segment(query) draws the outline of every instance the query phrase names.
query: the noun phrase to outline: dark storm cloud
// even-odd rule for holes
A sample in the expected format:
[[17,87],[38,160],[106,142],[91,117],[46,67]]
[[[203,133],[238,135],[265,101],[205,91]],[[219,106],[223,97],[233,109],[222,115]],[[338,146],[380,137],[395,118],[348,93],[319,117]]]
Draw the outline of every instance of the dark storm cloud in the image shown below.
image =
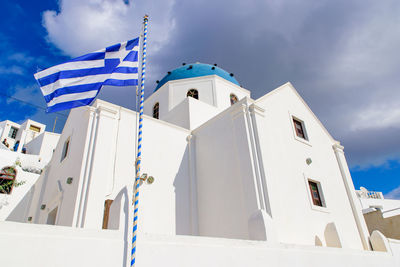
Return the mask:
[[398,85],[400,81],[400,54],[397,50],[400,45],[400,25],[399,21],[400,3],[396,1],[218,1],[176,1],[173,10],[176,24],[169,44],[153,55],[149,50],[149,66],[155,68],[162,73],[152,73],[151,82],[164,76],[166,72],[178,66],[183,62],[194,62],[217,63],[229,72],[233,72],[240,83],[252,92],[252,97],[257,98],[288,81],[292,83],[335,138],[343,143],[351,166],[365,166],[384,163],[388,159],[400,159],[400,89]]
[[[101,5],[96,2],[87,3],[77,0],[64,0],[61,13],[47,12],[44,24],[49,33],[49,39],[66,53],[77,54],[115,40],[128,39],[139,27],[135,26],[145,12],[150,14],[148,45],[148,73],[146,83],[147,97],[155,89],[155,80],[160,80],[168,71],[186,63],[197,62],[214,63],[234,74],[241,85],[252,92],[252,97],[256,99],[288,81],[292,83],[335,138],[343,143],[350,166],[366,167],[370,165],[382,164],[387,160],[399,160],[400,108],[399,72],[400,68],[400,2],[396,0],[384,1],[364,0],[360,1],[297,0],[241,1],[237,0],[223,1],[161,1],[131,2],[129,6],[118,0],[101,1],[111,8],[99,7],[93,10],[92,5]],[[106,100],[130,107],[124,94],[104,90],[102,94]],[[75,20],[76,12],[84,12],[96,22],[89,24],[84,20]],[[111,32],[106,38],[103,31]],[[99,25],[97,30],[91,29]]]

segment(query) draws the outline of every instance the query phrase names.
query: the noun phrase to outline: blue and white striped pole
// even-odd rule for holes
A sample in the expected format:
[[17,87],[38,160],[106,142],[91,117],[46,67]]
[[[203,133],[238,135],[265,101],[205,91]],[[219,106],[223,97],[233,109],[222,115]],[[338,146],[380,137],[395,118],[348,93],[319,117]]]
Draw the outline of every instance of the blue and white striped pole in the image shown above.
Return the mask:
[[143,117],[144,95],[144,87],[146,67],[146,47],[147,35],[148,15],[145,15],[144,18],[143,41],[143,46],[141,80],[140,102],[139,115],[138,140],[137,154],[136,165],[136,173],[134,187],[133,204],[134,208],[133,225],[132,239],[131,262],[131,266],[135,266],[136,252],[136,246],[138,214],[139,187],[140,185],[140,169],[141,159],[142,137]]

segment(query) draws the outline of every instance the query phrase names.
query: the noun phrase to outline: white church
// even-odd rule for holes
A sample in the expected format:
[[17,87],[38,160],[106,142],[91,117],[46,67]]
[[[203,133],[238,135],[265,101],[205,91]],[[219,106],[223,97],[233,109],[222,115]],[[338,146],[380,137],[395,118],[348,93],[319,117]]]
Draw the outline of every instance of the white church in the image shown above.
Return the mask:
[[[153,94],[145,100],[142,152],[142,172],[155,178],[153,183],[143,183],[140,187],[136,266],[213,266],[281,266],[336,266],[400,266],[400,240],[388,238],[378,231],[369,232],[363,214],[363,209],[355,190],[342,146],[329,133],[291,84],[287,83],[255,100],[251,98],[250,91],[241,87],[233,75],[215,65],[194,63],[184,65],[170,72],[159,81]],[[92,106],[81,107],[72,110],[50,160],[36,181],[26,189],[24,204],[16,206],[18,216],[0,222],[0,236],[1,266],[49,266],[129,266],[130,257],[133,208],[131,204],[135,169],[138,114],[134,111],[97,99]]]

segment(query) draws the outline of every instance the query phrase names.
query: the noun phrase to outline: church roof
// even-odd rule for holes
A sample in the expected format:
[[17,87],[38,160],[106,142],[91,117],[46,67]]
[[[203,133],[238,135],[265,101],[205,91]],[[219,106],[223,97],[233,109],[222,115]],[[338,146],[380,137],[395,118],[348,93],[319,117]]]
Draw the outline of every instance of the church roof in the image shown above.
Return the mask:
[[169,72],[158,84],[155,90],[156,91],[166,83],[172,80],[176,80],[188,78],[199,77],[211,75],[217,75],[224,79],[237,85],[239,85],[238,81],[233,77],[233,75],[215,65],[212,65],[200,63],[194,63],[190,64],[186,64]]

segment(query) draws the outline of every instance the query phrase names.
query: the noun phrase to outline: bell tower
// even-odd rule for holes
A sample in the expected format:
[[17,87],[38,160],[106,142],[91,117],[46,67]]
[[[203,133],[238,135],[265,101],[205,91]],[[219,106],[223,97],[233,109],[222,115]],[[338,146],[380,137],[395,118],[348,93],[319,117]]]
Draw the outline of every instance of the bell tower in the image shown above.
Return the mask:
[[250,91],[242,88],[232,74],[214,65],[197,63],[191,64],[183,64],[183,66],[168,72],[166,76],[159,82],[154,92],[145,102],[144,113],[155,118],[166,121],[187,129],[194,129],[213,117],[233,104],[243,97],[250,97]]

